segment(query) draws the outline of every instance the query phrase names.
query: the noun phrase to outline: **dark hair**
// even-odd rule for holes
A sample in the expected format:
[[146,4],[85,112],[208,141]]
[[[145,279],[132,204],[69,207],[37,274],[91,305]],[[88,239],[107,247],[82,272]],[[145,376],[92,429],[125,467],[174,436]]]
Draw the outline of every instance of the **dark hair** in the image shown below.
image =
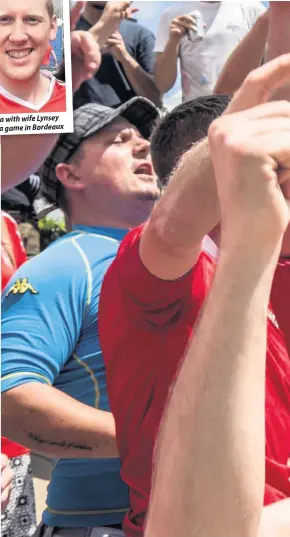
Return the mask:
[[55,14],[54,6],[53,1],[54,0],[46,0],[46,7],[49,15],[51,19],[52,18],[53,18]]
[[210,124],[224,112],[230,101],[230,97],[226,95],[211,95],[197,98],[181,104],[160,120],[156,126],[151,138],[151,153],[154,167],[160,182],[164,185],[168,180],[174,168],[177,164],[181,156],[195,143],[207,136],[208,131]]

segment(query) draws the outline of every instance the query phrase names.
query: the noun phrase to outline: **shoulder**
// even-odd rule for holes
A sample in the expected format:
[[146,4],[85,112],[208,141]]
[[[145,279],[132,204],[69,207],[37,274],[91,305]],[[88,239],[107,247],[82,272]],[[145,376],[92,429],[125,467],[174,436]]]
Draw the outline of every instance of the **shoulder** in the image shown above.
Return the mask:
[[108,268],[116,256],[120,245],[120,240],[109,236],[96,233],[84,233],[73,239],[76,249],[77,249],[82,260],[85,268],[86,275],[89,280],[93,288],[93,292],[98,292],[106,272]]
[[130,252],[139,257],[139,246],[141,237],[145,227],[145,224],[144,224],[135,228],[130,231],[123,240],[120,245],[117,256],[118,259],[125,257],[130,254]]
[[113,260],[105,275],[103,287],[110,292],[110,287],[114,285],[118,286],[121,280],[123,282],[122,286],[127,287],[131,285],[133,281],[137,284],[137,281],[139,281],[144,277],[146,278],[148,272],[143,265],[139,253],[140,240],[144,229],[144,224],[131,230],[122,241],[118,250],[117,254]]
[[144,26],[138,23],[134,23],[136,24],[136,33],[139,37],[140,41],[142,39],[147,39],[145,38],[151,37],[155,38],[155,36],[153,32]]
[[9,231],[11,230],[16,231],[17,229],[17,224],[15,220],[7,213],[3,211],[1,211],[1,217],[4,221]]
[[245,18],[250,17],[251,19],[252,24],[254,24],[257,18],[264,13],[267,9],[263,3],[258,1],[254,2],[241,2],[240,5],[241,10]]
[[22,241],[18,226],[15,220],[7,213],[2,211],[1,216],[4,221],[11,240],[12,240],[13,244],[16,241],[22,245]]
[[135,39],[139,39],[139,40],[147,38],[148,36],[153,37],[154,37],[154,35],[149,29],[142,25],[137,22],[137,21],[133,19],[131,20],[123,20],[120,26],[120,32],[124,36],[130,36]]
[[31,277],[39,285],[43,285],[51,289],[55,289],[59,286],[68,286],[73,283],[81,283],[86,272],[86,268],[81,255],[75,243],[75,238],[68,235],[58,240],[32,259],[17,271],[14,277]]

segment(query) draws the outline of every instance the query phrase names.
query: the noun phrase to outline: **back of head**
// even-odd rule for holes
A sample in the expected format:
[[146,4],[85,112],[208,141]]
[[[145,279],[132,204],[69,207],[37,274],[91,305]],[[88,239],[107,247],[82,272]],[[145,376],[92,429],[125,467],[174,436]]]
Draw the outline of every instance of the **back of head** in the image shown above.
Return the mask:
[[211,95],[197,98],[179,105],[167,115],[159,121],[153,133],[151,140],[151,153],[154,167],[160,182],[164,185],[168,180],[172,172],[182,155],[194,144],[206,137],[211,123],[217,118],[223,114],[230,101],[230,97],[226,95]]

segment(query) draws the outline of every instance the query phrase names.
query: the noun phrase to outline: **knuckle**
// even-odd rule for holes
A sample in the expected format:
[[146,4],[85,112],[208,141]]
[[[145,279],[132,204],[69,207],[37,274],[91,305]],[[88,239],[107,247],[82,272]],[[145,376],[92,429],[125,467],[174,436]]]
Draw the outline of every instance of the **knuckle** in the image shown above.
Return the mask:
[[208,137],[209,141],[213,143],[218,142],[222,142],[227,136],[228,135],[226,125],[224,120],[223,122],[223,118],[219,118],[219,119],[214,120],[211,124],[208,131]]

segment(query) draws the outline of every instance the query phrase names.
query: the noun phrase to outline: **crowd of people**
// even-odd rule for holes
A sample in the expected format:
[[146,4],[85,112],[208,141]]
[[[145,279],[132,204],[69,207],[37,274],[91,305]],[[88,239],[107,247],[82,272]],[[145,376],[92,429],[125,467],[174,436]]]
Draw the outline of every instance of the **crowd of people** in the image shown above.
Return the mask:
[[[2,188],[12,210],[15,192],[33,201],[36,195],[46,200],[46,212],[59,207],[65,216],[68,232],[37,255],[26,255],[17,224],[10,215],[2,210],[2,422],[1,479],[2,537],[290,537],[290,24],[290,2],[271,2],[267,10],[261,2],[176,2],[162,13],[157,38],[135,20],[136,7],[127,1],[75,3],[71,10],[71,41],[74,124],[73,133],[2,137]],[[163,110],[163,97],[175,83],[180,59],[183,101],[171,111]],[[40,521],[37,512],[44,467],[48,484],[46,504]],[[50,21],[54,21],[50,0],[36,0]],[[0,27],[8,25],[0,7]],[[62,65],[58,77],[65,79]]]

